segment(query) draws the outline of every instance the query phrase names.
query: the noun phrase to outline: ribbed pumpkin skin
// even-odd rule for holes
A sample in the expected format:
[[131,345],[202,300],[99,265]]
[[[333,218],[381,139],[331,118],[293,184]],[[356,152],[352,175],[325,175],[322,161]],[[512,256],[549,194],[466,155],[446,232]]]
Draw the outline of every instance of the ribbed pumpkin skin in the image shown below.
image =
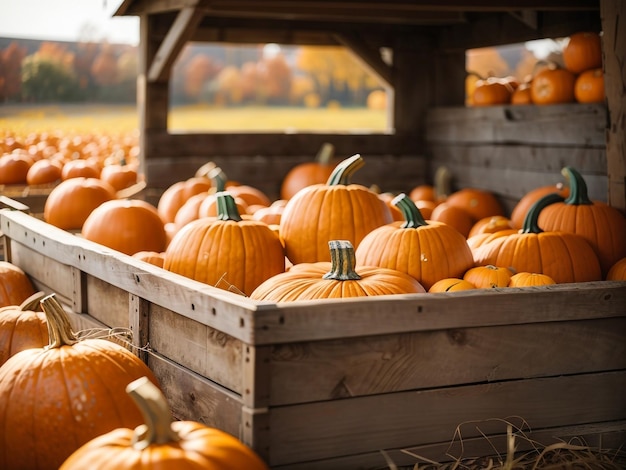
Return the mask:
[[556,284],[554,280],[548,276],[544,274],[524,272],[520,272],[513,275],[509,282],[509,287],[517,287],[538,286],[549,285]]
[[178,231],[166,249],[164,265],[165,269],[213,286],[228,289],[227,284],[231,284],[248,296],[262,281],[285,270],[285,257],[283,247],[276,233],[271,230],[268,225],[258,221],[248,220],[235,221],[206,218],[190,222]]
[[190,421],[178,421],[172,423],[172,429],[178,433],[181,441],[151,446],[144,450],[135,449],[132,444],[133,430],[121,428],[96,438],[78,450],[61,466],[59,470],[83,470],[91,468],[101,470],[136,470],[140,469],[183,470],[267,470],[267,466],[251,451],[246,448],[234,437],[220,430],[207,427],[199,423]]
[[187,180],[174,183],[164,191],[159,200],[157,205],[157,209],[164,222],[173,222],[178,211],[189,198],[197,194],[208,192],[212,185],[211,180],[204,177],[194,177]]
[[626,257],[616,262],[611,268],[607,274],[606,280],[626,280]]
[[378,267],[366,266],[357,267],[356,271],[362,278],[358,280],[345,280],[323,279],[324,275],[331,270],[331,262],[318,262],[314,263],[302,263],[295,265],[288,271],[270,278],[259,286],[251,295],[250,299],[277,302],[286,302],[304,300],[363,297],[371,296],[416,293],[424,293],[425,289],[417,280],[403,273],[393,270]]
[[507,287],[513,273],[509,269],[502,267],[489,265],[477,266],[468,270],[464,275],[463,279],[469,282],[479,289],[505,287]]
[[25,349],[42,348],[47,345],[49,341],[47,321],[44,312],[30,310],[30,306],[15,306],[3,307],[0,311],[0,366],[6,362],[10,357]]
[[0,307],[19,305],[30,296],[36,292],[30,280],[24,271],[20,268],[7,261],[0,261]]
[[437,293],[470,290],[477,289],[471,282],[460,278],[446,278],[438,281],[434,284],[431,287],[428,291],[430,293]]

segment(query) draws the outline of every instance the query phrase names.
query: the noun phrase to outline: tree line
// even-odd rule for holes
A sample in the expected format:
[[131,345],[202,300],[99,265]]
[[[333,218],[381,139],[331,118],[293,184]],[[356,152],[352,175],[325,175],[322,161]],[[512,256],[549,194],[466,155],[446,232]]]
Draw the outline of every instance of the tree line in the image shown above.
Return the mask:
[[[228,106],[249,105],[338,106],[364,106],[371,92],[382,88],[375,77],[367,73],[345,49],[340,47],[280,47],[275,45],[241,46],[191,43],[185,48],[174,65],[170,85],[170,98],[173,104],[190,104],[197,103]],[[0,102],[9,103],[88,102],[117,103],[134,103],[136,99],[136,85],[138,70],[138,48],[128,45],[87,42],[23,41],[15,39],[0,49]]]

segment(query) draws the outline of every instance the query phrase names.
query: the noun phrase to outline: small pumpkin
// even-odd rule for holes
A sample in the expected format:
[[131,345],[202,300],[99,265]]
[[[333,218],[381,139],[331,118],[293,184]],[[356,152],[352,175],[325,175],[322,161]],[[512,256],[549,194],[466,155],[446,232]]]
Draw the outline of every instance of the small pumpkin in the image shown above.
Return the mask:
[[29,169],[27,173],[26,180],[27,184],[32,185],[39,185],[55,183],[61,181],[62,164],[57,161],[45,158],[34,162]]
[[128,164],[124,158],[118,163],[105,165],[102,169],[99,177],[113,186],[117,192],[129,187],[138,182],[138,174],[136,165]]
[[329,261],[328,240],[340,239],[349,240],[356,248],[365,235],[375,228],[393,221],[391,211],[375,192],[364,186],[350,182],[352,175],[365,164],[361,155],[357,154],[337,164],[326,184],[316,184],[303,188],[288,201],[281,217],[279,233],[284,242],[287,257],[294,264],[305,262]]
[[504,215],[504,209],[501,203],[494,193],[490,191],[476,188],[464,188],[454,192],[447,197],[445,202],[449,205],[463,209],[471,215],[472,224],[484,218],[493,216]]
[[235,291],[248,295],[260,284],[268,278],[285,270],[285,256],[283,246],[278,236],[268,225],[263,222],[242,218],[238,211],[233,197],[226,190],[216,194],[218,213],[216,218],[206,217],[188,223],[175,234],[165,252],[164,269],[228,291],[233,285]]
[[519,287],[538,286],[551,285],[556,283],[551,277],[544,274],[537,273],[523,272],[512,275],[509,282],[509,287]]
[[602,51],[601,36],[596,32],[586,31],[582,31],[570,35],[567,43],[562,52],[564,64],[567,70],[574,74],[579,74],[587,70],[598,68],[602,68]]
[[598,256],[604,276],[614,263],[626,255],[626,218],[619,210],[599,201],[592,201],[588,196],[586,183],[582,175],[574,168],[566,165],[561,172],[568,182],[569,190],[569,196],[563,201],[559,201],[544,208],[539,215],[538,224],[545,231],[562,231],[577,234],[584,238],[592,247]]
[[210,179],[201,175],[200,177],[193,177],[183,181],[176,182],[167,188],[160,197],[157,205],[157,209],[164,222],[174,222],[177,212],[189,198],[197,194],[208,192],[212,188],[212,183]]
[[509,269],[504,267],[491,265],[485,265],[481,266],[477,266],[470,269],[463,275],[463,279],[469,282],[478,289],[494,288],[503,287],[507,287],[513,274]]
[[602,277],[598,257],[589,243],[581,235],[560,231],[542,231],[537,222],[541,211],[548,205],[564,201],[558,194],[549,194],[538,201],[532,206],[528,213],[522,228],[518,233],[499,237],[472,250],[476,265],[485,265],[504,266],[515,272],[534,272],[548,275],[558,283],[599,281]]
[[167,401],[162,392],[144,376],[132,382],[126,387],[126,391],[142,413],[144,424],[134,429],[126,428],[118,428],[91,440],[73,452],[61,466],[59,470],[83,470],[89,468],[101,470],[128,470],[140,468],[150,469],[155,468],[225,470],[270,470],[254,451],[230,434],[194,421],[173,421]]
[[475,82],[472,98],[472,102],[474,106],[487,106],[509,104],[511,100],[512,93],[514,92],[514,88],[507,80],[495,77],[490,77],[486,78],[481,78]]
[[477,288],[472,283],[464,279],[460,278],[446,278],[438,281],[433,284],[428,291],[430,293],[453,292],[457,291],[472,290]]
[[606,276],[606,280],[619,280],[626,281],[626,256],[616,262],[610,269]]
[[19,305],[8,306],[0,308],[0,349],[0,366],[6,362],[10,357],[23,350],[34,348],[42,348],[48,344],[48,328],[45,315],[40,309],[40,300],[46,295],[42,292],[37,292],[25,300]]
[[480,219],[473,225],[468,235],[468,238],[481,233],[493,233],[502,230],[512,229],[513,227],[511,221],[508,217],[501,215],[495,215]]
[[26,349],[10,357],[0,368],[0,414],[3,418],[3,424],[0,428],[0,447],[11,452],[0,452],[0,469],[27,468],[33,470],[55,470],[80,446],[95,437],[119,427],[135,427],[142,423],[141,414],[125,391],[126,386],[135,379],[145,376],[157,385],[157,381],[149,368],[136,356],[124,347],[109,340],[95,338],[79,340],[72,331],[69,318],[53,293],[40,301],[49,329],[49,345],[43,348]]
[[326,182],[332,173],[335,166],[332,161],[334,153],[334,146],[329,143],[324,143],[318,152],[313,162],[307,162],[299,164],[289,170],[281,182],[280,199],[288,200],[303,188],[316,184],[322,184]]
[[28,154],[14,152],[0,156],[0,184],[27,184],[27,175],[30,168],[34,163],[34,161]]
[[539,71],[533,78],[531,84],[531,94],[532,102],[537,105],[545,105],[567,103],[572,103],[575,99],[574,91],[576,78],[573,73],[565,69],[552,65]]
[[425,289],[416,279],[400,271],[376,266],[356,266],[356,262],[354,249],[349,240],[330,240],[328,244],[331,262],[302,263],[292,266],[290,270],[272,277],[261,284],[250,295],[251,299],[262,301],[283,302],[336,298],[346,298],[415,293],[424,293]]
[[575,86],[575,96],[577,102],[584,103],[590,103],[603,102],[605,98],[604,77],[603,70],[599,68],[583,71],[576,79]]
[[356,251],[357,265],[374,266],[400,271],[414,277],[427,289],[440,279],[460,276],[473,265],[472,253],[463,235],[447,224],[434,221],[426,221],[410,198],[403,193],[394,198],[394,203],[401,211],[404,217],[404,221],[384,225],[373,230],[365,236]]
[[164,252],[148,251],[141,251],[133,254],[132,256],[135,258],[162,268],[164,264],[165,255]]
[[164,252],[167,244],[167,237],[162,219],[160,217],[156,208],[147,202],[139,199],[116,199],[105,202],[92,211],[84,222],[81,233],[84,238],[129,255],[142,251],[149,251]]
[[69,179],[78,177],[91,178],[99,178],[101,173],[101,168],[92,160],[88,160],[80,158],[78,159],[70,160],[63,165],[61,177],[64,181]]
[[464,237],[468,236],[474,223],[473,216],[464,208],[449,204],[446,201],[439,204],[431,211],[431,220],[448,225],[456,230]]
[[531,87],[531,82],[525,82],[515,89],[511,96],[511,105],[529,105],[533,104],[532,100]]
[[20,268],[10,262],[0,260],[0,307],[4,307],[18,305],[35,293],[35,289],[28,275]]

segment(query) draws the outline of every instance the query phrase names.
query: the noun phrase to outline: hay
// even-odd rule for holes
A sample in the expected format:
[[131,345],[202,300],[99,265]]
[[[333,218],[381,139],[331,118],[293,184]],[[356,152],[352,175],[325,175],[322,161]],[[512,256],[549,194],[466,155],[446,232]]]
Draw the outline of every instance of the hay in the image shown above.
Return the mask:
[[[456,429],[446,455],[450,459],[445,462],[436,462],[406,449],[400,452],[415,458],[416,463],[411,466],[398,467],[386,452],[381,451],[390,470],[527,470],[626,470],[626,449],[602,449],[589,446],[580,438],[544,445],[528,437],[530,429],[522,418],[521,425],[516,425],[508,419],[493,419],[488,421],[500,421],[507,427],[506,449],[497,449],[488,436],[480,430],[480,424],[487,421],[476,421],[461,423]],[[461,430],[468,425],[474,425],[493,450],[493,455],[478,457],[464,456],[463,436]],[[532,450],[518,451],[520,442],[530,446]],[[458,446],[461,450],[460,455],[453,455],[449,450]]]

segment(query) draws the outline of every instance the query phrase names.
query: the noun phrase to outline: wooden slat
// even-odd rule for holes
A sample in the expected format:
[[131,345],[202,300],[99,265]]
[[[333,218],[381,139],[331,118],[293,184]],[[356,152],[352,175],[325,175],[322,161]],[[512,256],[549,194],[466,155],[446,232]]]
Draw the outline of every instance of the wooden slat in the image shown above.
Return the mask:
[[393,88],[393,81],[391,67],[383,61],[380,50],[374,48],[361,38],[353,34],[342,33],[337,36],[338,41],[350,50],[364,69],[381,80],[386,87]]
[[558,424],[564,426],[626,419],[626,404],[621,393],[626,384],[626,372],[604,373],[513,381],[398,393],[274,408],[271,415],[272,443],[270,450],[270,465],[283,465],[296,462],[359,454],[374,449],[409,447],[422,443],[448,443],[458,425],[466,421],[486,421],[479,429],[468,428],[465,437],[469,438],[496,433],[502,422],[485,420],[521,416],[533,430]]

